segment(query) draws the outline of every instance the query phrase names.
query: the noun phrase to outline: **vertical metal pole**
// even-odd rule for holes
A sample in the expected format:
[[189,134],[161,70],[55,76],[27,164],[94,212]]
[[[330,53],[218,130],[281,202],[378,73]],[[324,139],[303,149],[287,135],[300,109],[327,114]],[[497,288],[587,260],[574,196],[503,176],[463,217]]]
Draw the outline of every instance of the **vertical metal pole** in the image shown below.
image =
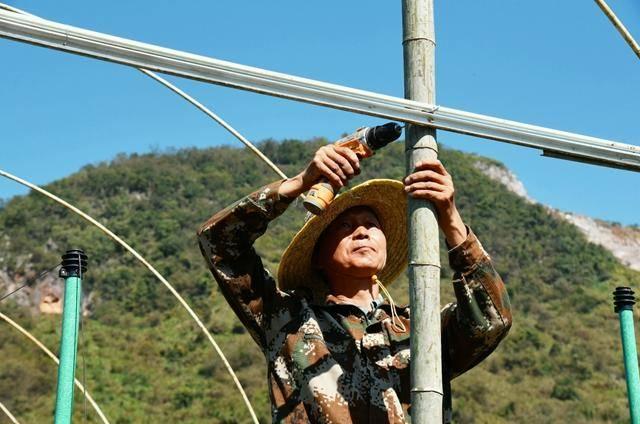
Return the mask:
[[631,421],[634,424],[640,423],[640,378],[633,318],[633,304],[635,304],[635,298],[632,290],[628,287],[617,287],[614,293],[614,300],[615,312],[619,314],[620,328],[622,341],[624,362]]
[[86,270],[87,256],[80,250],[69,250],[62,258],[62,266],[59,276],[65,278],[64,303],[63,308],[62,331],[60,350],[60,362],[58,371],[56,404],[55,411],[55,424],[70,424],[73,411],[74,385],[79,324],[81,311],[81,278]]
[[[443,395],[439,285],[440,277],[439,236],[437,217],[434,206],[427,202],[410,199],[408,211],[409,227],[409,275],[411,314],[411,373],[412,423],[441,423]],[[435,41],[433,0],[402,0],[405,98],[435,105]],[[424,159],[437,159],[436,129],[408,125],[406,131],[406,157],[407,173],[412,172],[416,164]]]

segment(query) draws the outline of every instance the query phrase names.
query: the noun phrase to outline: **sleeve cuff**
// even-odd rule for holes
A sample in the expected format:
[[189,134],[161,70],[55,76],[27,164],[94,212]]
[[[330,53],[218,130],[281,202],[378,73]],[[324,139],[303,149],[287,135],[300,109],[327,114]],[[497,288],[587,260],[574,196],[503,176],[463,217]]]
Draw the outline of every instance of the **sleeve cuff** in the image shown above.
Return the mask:
[[261,210],[262,210],[269,219],[274,219],[285,211],[291,202],[296,199],[281,195],[278,193],[280,185],[285,181],[284,179],[276,181],[265,186],[250,195],[249,196],[250,201]]
[[450,249],[448,253],[450,266],[455,272],[466,273],[474,269],[477,264],[488,256],[478,239],[471,229],[467,225],[467,238],[461,243]]

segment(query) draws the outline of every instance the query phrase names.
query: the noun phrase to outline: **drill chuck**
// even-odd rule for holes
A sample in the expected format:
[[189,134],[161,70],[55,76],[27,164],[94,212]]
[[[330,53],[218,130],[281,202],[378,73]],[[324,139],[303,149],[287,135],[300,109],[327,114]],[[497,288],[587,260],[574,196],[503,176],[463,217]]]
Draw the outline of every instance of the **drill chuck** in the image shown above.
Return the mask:
[[402,128],[399,124],[392,122],[386,124],[369,128],[366,133],[365,139],[368,146],[373,150],[379,149],[394,141],[399,138],[402,132]]

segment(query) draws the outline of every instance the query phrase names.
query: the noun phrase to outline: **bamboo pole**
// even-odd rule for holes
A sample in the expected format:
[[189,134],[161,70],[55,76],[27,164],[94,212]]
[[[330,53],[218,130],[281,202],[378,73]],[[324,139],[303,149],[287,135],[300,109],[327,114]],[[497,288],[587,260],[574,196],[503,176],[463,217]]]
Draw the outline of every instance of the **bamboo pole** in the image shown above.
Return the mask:
[[[412,423],[442,423],[442,401],[443,397],[440,316],[439,282],[440,278],[439,239],[437,216],[433,205],[426,201],[409,198],[408,218],[409,222],[409,273],[411,316],[411,375]],[[433,0],[403,0],[403,35],[405,98],[435,105],[435,41]],[[412,172],[416,164],[424,159],[437,159],[436,131],[432,128],[408,125],[405,133],[407,174]]]

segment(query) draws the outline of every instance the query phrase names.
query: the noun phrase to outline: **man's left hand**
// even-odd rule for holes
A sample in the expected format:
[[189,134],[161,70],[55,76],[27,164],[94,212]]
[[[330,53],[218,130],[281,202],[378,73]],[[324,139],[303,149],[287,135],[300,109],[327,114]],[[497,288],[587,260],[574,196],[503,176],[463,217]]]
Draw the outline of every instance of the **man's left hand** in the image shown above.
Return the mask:
[[439,160],[428,160],[419,162],[415,168],[413,173],[406,177],[404,181],[406,193],[414,198],[426,200],[432,202],[437,210],[439,225],[445,236],[448,244],[452,247],[456,246],[464,241],[467,236],[467,231],[455,204],[455,190],[452,178],[443,165]]

